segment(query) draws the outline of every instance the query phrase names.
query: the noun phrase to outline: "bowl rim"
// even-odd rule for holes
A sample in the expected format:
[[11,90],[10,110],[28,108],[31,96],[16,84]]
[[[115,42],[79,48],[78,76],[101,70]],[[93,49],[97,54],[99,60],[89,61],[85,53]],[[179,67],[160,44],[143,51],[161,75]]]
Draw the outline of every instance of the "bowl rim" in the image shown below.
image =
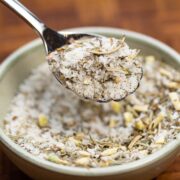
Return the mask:
[[[111,175],[127,173],[127,172],[139,169],[149,165],[163,158],[163,157],[167,156],[178,148],[180,149],[180,133],[177,139],[170,142],[163,147],[159,150],[152,154],[142,159],[131,162],[125,164],[107,167],[99,168],[86,168],[66,166],[61,165],[53,163],[43,159],[38,158],[31,154],[27,152],[19,146],[12,141],[4,132],[2,128],[0,128],[0,139],[3,145],[16,155],[25,160],[42,168],[49,170],[53,172],[71,175],[86,176],[98,176]],[[107,27],[81,27],[79,28],[75,28],[67,29],[61,32],[67,31],[71,32],[71,31],[75,32],[80,31],[82,32],[108,33],[117,35],[124,34],[127,36],[150,45],[152,45],[158,49],[167,53],[173,58],[179,62],[180,62],[180,57],[178,53],[174,50],[168,46],[161,42],[153,38],[146,35],[131,31],[123,29]],[[25,53],[30,50],[37,47],[42,43],[40,39],[36,39],[26,44],[15,51],[10,55],[6,58],[2,64],[0,64],[0,81],[8,70],[14,63],[18,61],[18,56]]]

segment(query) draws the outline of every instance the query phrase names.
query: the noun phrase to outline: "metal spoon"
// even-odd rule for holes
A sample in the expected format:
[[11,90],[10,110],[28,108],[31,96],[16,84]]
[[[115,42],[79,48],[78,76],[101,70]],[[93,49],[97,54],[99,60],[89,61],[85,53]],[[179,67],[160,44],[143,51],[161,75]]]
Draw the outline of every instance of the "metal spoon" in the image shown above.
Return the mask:
[[[66,44],[68,44],[74,40],[77,40],[84,37],[94,37],[96,36],[91,34],[73,33],[60,33],[48,27],[38,18],[29,10],[17,0],[0,0],[5,6],[12,10],[21,18],[34,29],[35,29],[41,38],[43,42],[47,56],[49,54],[58,48],[59,48],[65,45]],[[57,72],[55,73],[53,73],[53,74],[60,83],[61,83],[59,79],[59,73]],[[99,36],[101,35],[96,35]]]
[[[34,29],[35,29],[41,38],[43,42],[46,52],[47,55],[59,48],[67,44],[69,44],[74,41],[72,40],[77,40],[84,37],[96,37],[101,35],[88,34],[74,33],[58,33],[57,31],[53,30],[48,27],[41,21],[31,12],[25,7],[17,0],[0,0],[2,3],[10,9],[12,10],[18,15],[27,23]],[[98,99],[96,99],[96,101],[101,102],[107,102],[111,100],[113,100],[106,97]],[[54,75],[58,81],[62,84],[62,83],[59,78],[60,76],[60,72],[53,72]],[[119,101],[126,97],[122,97],[124,98],[116,99],[112,99],[118,101]],[[135,88],[134,92],[136,90]]]

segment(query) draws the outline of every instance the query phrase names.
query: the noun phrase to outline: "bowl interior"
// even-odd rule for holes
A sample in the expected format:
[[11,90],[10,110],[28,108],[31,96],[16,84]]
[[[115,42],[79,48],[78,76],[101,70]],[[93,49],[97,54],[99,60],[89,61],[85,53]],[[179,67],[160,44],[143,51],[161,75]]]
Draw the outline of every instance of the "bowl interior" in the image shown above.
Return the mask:
[[[1,130],[3,125],[2,121],[6,113],[7,113],[13,97],[17,91],[19,86],[22,82],[31,72],[32,68],[37,67],[40,63],[45,62],[45,55],[44,50],[42,44],[40,40],[37,40],[30,43],[17,51],[7,58],[5,62],[1,65],[0,70],[0,124]],[[108,36],[113,36],[119,38],[124,34],[126,35],[126,39],[130,46],[133,48],[141,49],[141,54],[150,55],[154,55],[158,58],[166,62],[176,68],[180,69],[180,59],[178,54],[174,51],[165,45],[164,45],[157,41],[145,36],[140,34],[122,30],[109,28],[83,28],[79,29],[72,29],[68,31],[77,31],[86,32],[97,33]],[[11,142],[13,147],[13,142],[8,141]]]

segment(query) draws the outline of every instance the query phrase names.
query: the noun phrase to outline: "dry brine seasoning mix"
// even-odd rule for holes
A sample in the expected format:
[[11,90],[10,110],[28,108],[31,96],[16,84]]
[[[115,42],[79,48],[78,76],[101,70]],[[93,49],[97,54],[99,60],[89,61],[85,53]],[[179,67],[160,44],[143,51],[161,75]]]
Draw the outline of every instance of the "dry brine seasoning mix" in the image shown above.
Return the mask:
[[137,59],[138,50],[134,49],[130,49],[128,45],[124,42],[125,38],[118,39],[114,38],[102,37],[86,37],[79,40],[75,40],[69,44],[64,46],[49,54],[47,58],[50,66],[51,70],[62,84],[66,87],[74,92],[82,98],[103,102],[103,101],[116,100],[120,100],[124,98],[128,95],[134,92],[137,88],[141,79],[142,75],[142,66],[141,62]]
[[168,65],[158,60],[152,56],[137,57],[142,62],[144,74],[139,87],[136,92],[119,102],[99,103],[91,101],[83,101],[75,95],[61,86],[53,76],[49,70],[46,64],[41,65],[36,69],[32,73],[24,82],[20,87],[19,91],[12,101],[12,105],[9,112],[4,120],[4,129],[6,134],[16,143],[25,150],[37,157],[60,165],[84,167],[104,167],[117,165],[137,160],[145,157],[155,152],[171,141],[177,138],[180,131],[180,73]]

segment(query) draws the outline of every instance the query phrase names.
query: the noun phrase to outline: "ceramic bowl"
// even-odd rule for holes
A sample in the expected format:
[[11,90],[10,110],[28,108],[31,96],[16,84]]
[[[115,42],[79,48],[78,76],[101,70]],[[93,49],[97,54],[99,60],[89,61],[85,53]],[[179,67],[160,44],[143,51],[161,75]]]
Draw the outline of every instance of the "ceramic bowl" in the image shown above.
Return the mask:
[[[100,180],[113,179],[131,179],[135,178],[139,180],[142,179],[151,179],[162,172],[173,162],[180,151],[180,137],[164,146],[162,149],[140,160],[121,165],[111,166],[113,167],[95,168],[89,168],[69,167],[56,164],[38,158],[28,153],[12,141],[3,131],[2,124],[3,118],[7,112],[13,97],[17,91],[20,84],[29,74],[34,67],[45,61],[45,55],[41,40],[35,40],[22,47],[10,55],[0,66],[0,117],[1,129],[0,127],[1,148],[10,159],[23,171],[28,175],[35,179],[75,179],[96,179]],[[152,54],[165,61],[175,68],[180,69],[180,57],[178,53],[166,45],[150,37],[137,33],[115,28],[97,27],[87,27],[85,28],[79,28],[69,29],[69,31],[78,32],[97,33],[109,36],[119,37],[123,34],[125,34],[128,42],[131,47],[141,49],[142,54]]]

